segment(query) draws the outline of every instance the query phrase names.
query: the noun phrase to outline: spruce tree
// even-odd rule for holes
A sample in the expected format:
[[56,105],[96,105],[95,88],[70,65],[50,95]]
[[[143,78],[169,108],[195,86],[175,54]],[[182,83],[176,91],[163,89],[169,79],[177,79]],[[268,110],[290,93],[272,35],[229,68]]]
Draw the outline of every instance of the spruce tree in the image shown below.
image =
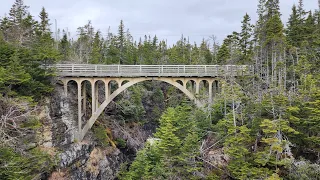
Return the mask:
[[217,55],[217,63],[221,65],[226,64],[227,61],[230,57],[230,52],[226,43],[223,43],[221,47],[219,49]]
[[287,24],[286,36],[289,44],[292,46],[296,47],[300,47],[303,40],[303,31],[302,27],[301,20],[297,11],[297,9],[295,5],[292,8],[292,12],[290,16],[289,20]]
[[119,51],[119,64],[124,64],[125,59],[124,55],[125,49],[124,50],[125,46],[125,32],[124,28],[125,28],[123,23],[123,19],[122,21],[121,19],[120,24],[118,28],[118,33],[117,40]]
[[7,27],[7,31],[4,32],[8,42],[13,43],[19,46],[24,46],[29,47],[32,45],[35,34],[37,23],[29,12],[28,9],[29,7],[24,4],[23,0],[16,0],[9,12]]
[[48,13],[46,11],[44,7],[42,7],[42,9],[39,15],[40,21],[38,30],[40,34],[41,33],[43,35],[47,33],[51,35],[50,29],[50,25],[52,25],[48,22],[50,21],[48,17]]
[[305,21],[304,28],[304,33],[303,31],[305,41],[307,41],[309,46],[312,46],[313,44],[314,39],[316,39],[316,37],[314,37],[314,33],[316,30],[316,26],[314,17],[311,11],[309,11],[308,14],[308,16]]
[[250,63],[252,58],[253,49],[252,35],[253,25],[250,24],[251,19],[247,12],[243,19],[242,24],[242,29],[240,35],[240,41],[239,39],[241,54],[241,58],[239,63],[242,64]]
[[60,53],[62,56],[62,60],[67,61],[69,57],[71,48],[70,46],[71,46],[69,41],[68,38],[68,37],[64,30],[63,29],[63,34],[62,38],[59,43],[59,49]]
[[102,46],[102,42],[100,38],[100,36],[101,36],[99,31],[98,30],[95,34],[92,47],[92,51],[90,55],[90,59],[89,62],[93,64],[97,64],[101,63],[102,59],[102,53],[101,55]]

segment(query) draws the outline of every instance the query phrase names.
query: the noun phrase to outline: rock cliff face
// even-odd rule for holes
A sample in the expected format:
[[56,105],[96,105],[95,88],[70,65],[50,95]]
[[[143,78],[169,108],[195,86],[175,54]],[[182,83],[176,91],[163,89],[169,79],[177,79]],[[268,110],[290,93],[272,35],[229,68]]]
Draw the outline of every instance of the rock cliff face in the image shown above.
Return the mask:
[[[122,139],[126,141],[126,147],[121,147],[121,150],[113,146],[102,147],[98,146],[92,131],[89,131],[85,138],[82,142],[72,142],[77,133],[77,95],[76,88],[69,88],[67,98],[64,94],[63,85],[57,85],[51,97],[47,101],[47,105],[42,107],[41,115],[44,120],[42,130],[38,134],[41,146],[50,149],[54,149],[58,160],[56,171],[51,174],[49,179],[86,179],[90,180],[101,179],[115,179],[122,163],[132,161],[134,156],[138,149],[142,148],[145,141],[155,130],[155,125],[151,123],[143,126],[133,126],[132,124],[120,123],[121,121],[114,115],[118,113],[115,107],[111,104],[107,112],[113,111],[110,116],[106,115],[103,117],[110,127],[113,139]],[[152,113],[151,109],[148,95],[144,95],[143,99],[144,105],[147,110],[146,119]],[[130,95],[124,94],[122,98],[130,98]]]
[[72,142],[77,132],[77,100],[74,91],[70,91],[68,97],[64,96],[63,86],[57,85],[52,97],[47,101],[47,105],[45,106],[40,114],[45,119],[42,130],[38,133],[40,144],[45,147],[55,149],[56,152],[60,152],[56,155],[58,156],[57,171],[52,173],[49,179],[88,179],[92,180],[99,179],[114,179],[116,176],[121,164],[128,160],[127,156],[118,149],[111,146],[106,148],[98,147],[96,142],[90,137],[81,142]]

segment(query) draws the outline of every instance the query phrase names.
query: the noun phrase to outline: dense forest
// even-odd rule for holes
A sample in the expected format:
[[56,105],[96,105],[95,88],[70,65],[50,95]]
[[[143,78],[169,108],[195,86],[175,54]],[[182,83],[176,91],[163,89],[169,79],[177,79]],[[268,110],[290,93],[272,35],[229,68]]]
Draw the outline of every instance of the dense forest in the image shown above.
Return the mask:
[[[30,107],[40,106],[55,89],[55,72],[51,69],[45,69],[43,65],[55,63],[131,64],[242,64],[254,66],[254,75],[239,78],[223,77],[219,83],[221,88],[214,98],[214,102],[201,109],[184,98],[175,99],[180,92],[165,92],[157,85],[152,101],[166,104],[161,107],[154,107],[153,111],[157,128],[152,139],[146,142],[136,155],[134,161],[123,164],[118,179],[316,179],[320,179],[320,75],[319,71],[320,57],[320,3],[317,11],[305,10],[303,0],[292,6],[292,11],[287,22],[282,22],[279,0],[259,0],[258,10],[258,22],[252,22],[249,14],[244,14],[240,33],[235,31],[229,35],[220,43],[212,39],[203,39],[202,43],[190,42],[188,36],[181,35],[181,39],[170,47],[165,40],[159,40],[157,36],[151,37],[147,35],[135,41],[122,20],[116,33],[108,31],[105,37],[90,21],[78,30],[77,39],[71,39],[67,31],[61,29],[54,39],[48,12],[43,8],[37,19],[31,14],[22,0],[16,0],[8,14],[0,18],[0,179],[39,179],[41,174],[52,172],[56,165],[48,153],[38,148],[22,149],[18,143],[19,139],[42,124],[28,112],[31,108],[27,108],[24,102]],[[147,122],[146,112],[142,103],[143,89],[148,89],[152,85],[145,83],[130,89],[134,95],[130,102],[118,98],[116,102],[123,105],[122,113],[126,123],[133,123],[138,126]],[[211,161],[212,156],[219,156],[221,160]]]

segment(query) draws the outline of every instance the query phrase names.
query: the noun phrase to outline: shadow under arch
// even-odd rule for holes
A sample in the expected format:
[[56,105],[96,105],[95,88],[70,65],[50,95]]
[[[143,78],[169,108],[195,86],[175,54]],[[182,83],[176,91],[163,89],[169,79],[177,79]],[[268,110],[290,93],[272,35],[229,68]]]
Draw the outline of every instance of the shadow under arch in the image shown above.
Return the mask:
[[184,93],[190,100],[195,100],[198,107],[202,105],[201,102],[196,100],[194,95],[188,90],[183,86],[177,82],[176,81],[176,80],[165,78],[136,78],[138,79],[133,79],[128,82],[122,86],[121,86],[110,95],[101,105],[92,116],[88,121],[82,130],[78,137],[81,142],[82,140],[88,131],[93,125],[97,119],[100,115],[113,99],[126,89],[140,82],[151,80],[153,80],[165,82],[174,86]]
[[[76,96],[79,90],[76,88],[73,87],[78,87],[78,82],[75,80],[69,79],[71,80],[67,80],[65,83],[66,86],[65,89],[66,87],[65,92],[66,97],[68,94],[72,94],[72,96]],[[72,90],[72,89],[77,89],[73,91]]]

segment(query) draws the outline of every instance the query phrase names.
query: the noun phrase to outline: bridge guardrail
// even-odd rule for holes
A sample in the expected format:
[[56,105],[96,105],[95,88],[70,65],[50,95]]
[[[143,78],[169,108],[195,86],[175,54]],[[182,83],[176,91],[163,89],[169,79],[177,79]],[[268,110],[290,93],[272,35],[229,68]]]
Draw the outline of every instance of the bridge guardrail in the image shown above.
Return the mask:
[[92,76],[103,77],[204,77],[227,76],[239,76],[250,75],[253,71],[253,67],[246,65],[109,65],[87,64],[57,64],[46,66],[52,68],[56,68],[60,76],[71,76],[88,77]]

